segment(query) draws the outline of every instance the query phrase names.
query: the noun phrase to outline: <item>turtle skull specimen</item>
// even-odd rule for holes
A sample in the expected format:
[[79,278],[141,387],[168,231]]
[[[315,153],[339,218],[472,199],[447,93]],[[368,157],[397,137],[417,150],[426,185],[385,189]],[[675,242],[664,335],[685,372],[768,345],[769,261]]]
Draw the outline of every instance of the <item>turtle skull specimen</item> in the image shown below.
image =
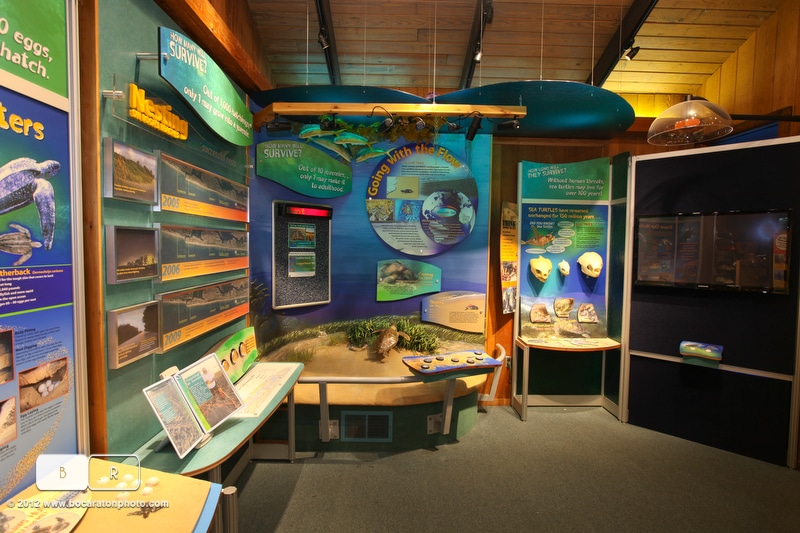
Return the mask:
[[538,258],[532,259],[530,261],[530,267],[531,271],[536,278],[537,279],[542,282],[546,281],[552,269],[552,262],[548,259],[540,255]]
[[570,264],[565,260],[561,260],[558,264],[558,269],[561,274],[562,275],[566,277],[570,274]]
[[601,256],[597,252],[591,251],[582,254],[578,259],[581,270],[587,276],[595,278],[599,277],[603,266],[603,261]]

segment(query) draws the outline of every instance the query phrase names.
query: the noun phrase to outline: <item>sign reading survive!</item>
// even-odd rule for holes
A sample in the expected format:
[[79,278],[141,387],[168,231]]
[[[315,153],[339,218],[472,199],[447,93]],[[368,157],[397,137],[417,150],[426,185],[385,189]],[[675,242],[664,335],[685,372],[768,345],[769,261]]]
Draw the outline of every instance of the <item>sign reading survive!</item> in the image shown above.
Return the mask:
[[206,124],[224,139],[237,146],[248,146],[252,144],[252,114],[240,97],[235,88],[225,74],[198,45],[185,36],[173,30],[161,27],[159,33],[159,48],[160,52],[159,69],[160,75],[175,88],[192,107]]

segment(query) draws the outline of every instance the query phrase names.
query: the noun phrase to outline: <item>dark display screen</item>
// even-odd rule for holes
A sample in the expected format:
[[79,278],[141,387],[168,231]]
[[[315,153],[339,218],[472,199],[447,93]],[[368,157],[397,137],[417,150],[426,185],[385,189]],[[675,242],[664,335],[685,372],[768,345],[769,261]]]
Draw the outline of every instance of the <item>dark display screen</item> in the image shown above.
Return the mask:
[[757,212],[688,213],[664,215],[637,215],[635,221],[634,265],[636,285],[645,285],[750,291],[784,294],[789,293],[789,246],[791,239],[791,210],[770,210]]

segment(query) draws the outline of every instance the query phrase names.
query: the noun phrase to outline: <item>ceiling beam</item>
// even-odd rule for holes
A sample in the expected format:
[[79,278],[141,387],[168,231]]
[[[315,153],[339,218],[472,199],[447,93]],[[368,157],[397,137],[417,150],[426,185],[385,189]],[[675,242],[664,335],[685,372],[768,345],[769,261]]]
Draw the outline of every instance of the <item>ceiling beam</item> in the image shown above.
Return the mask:
[[482,51],[483,44],[482,41],[486,24],[492,22],[493,16],[493,0],[476,0],[476,7],[469,39],[466,50],[463,68],[459,85],[459,89],[465,89],[471,86],[474,73],[477,64],[480,60],[476,59],[476,55]]
[[322,48],[325,59],[331,85],[341,85],[342,83],[333,23],[329,0],[316,0],[316,4],[319,26],[318,42]]
[[208,0],[154,0],[182,29],[220,65],[224,65],[225,72],[246,94],[272,89],[272,84],[264,75],[225,21]]
[[616,66],[625,50],[633,46],[634,38],[659,0],[634,0],[634,1],[607,45],[594,67],[591,74],[585,83],[601,87]]
[[253,123],[254,130],[259,130],[262,126],[278,117],[338,115],[343,116],[363,116],[370,117],[376,115],[382,118],[385,113],[394,116],[423,116],[462,117],[471,115],[492,118],[521,118],[526,116],[527,112],[526,106],[417,103],[351,103],[347,102],[331,103],[305,102],[274,102],[254,114]]

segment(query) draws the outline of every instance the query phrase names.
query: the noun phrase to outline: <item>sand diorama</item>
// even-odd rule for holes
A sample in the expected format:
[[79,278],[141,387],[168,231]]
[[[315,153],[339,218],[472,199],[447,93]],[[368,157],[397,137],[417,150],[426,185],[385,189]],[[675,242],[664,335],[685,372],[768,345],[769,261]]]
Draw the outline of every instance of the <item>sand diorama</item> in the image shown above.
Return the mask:
[[[421,322],[418,316],[389,316],[333,322],[304,328],[297,318],[288,317],[283,320],[282,329],[291,331],[259,343],[260,361],[287,362],[300,362],[304,364],[303,377],[339,376],[352,377],[401,377],[414,375],[402,361],[403,356],[437,354],[468,350],[484,350],[484,335],[459,331],[438,325]],[[442,400],[444,382],[386,385],[362,384],[328,385],[329,402],[353,405],[401,405]],[[318,385],[298,385],[294,391],[297,403],[319,403]],[[456,395],[462,395],[485,383],[485,375],[458,380]]]

